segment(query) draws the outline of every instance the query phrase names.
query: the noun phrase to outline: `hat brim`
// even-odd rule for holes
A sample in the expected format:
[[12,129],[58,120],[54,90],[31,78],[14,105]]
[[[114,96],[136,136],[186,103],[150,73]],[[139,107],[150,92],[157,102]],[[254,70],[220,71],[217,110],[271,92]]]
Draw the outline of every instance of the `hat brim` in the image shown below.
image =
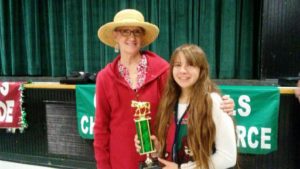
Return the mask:
[[133,26],[142,27],[145,31],[145,35],[143,36],[143,40],[142,47],[144,47],[152,43],[157,37],[159,33],[159,30],[157,26],[153,24],[146,22],[110,22],[100,27],[98,31],[98,38],[105,44],[114,48],[116,44],[113,35],[114,30],[118,27],[127,26]]

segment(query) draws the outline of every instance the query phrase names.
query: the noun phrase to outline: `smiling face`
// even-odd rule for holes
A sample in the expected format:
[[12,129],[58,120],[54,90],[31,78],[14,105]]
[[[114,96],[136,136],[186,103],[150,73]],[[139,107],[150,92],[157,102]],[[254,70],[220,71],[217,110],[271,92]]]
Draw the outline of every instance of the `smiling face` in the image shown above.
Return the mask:
[[200,72],[200,68],[197,66],[193,65],[187,61],[186,57],[185,56],[182,52],[179,52],[175,58],[174,57],[173,69],[172,71],[173,77],[176,83],[181,87],[182,91],[190,91],[191,87],[196,83],[199,77]]
[[133,55],[139,52],[142,46],[143,38],[145,34],[144,30],[142,28],[138,27],[133,27],[129,26],[131,27],[118,27],[114,32],[115,41],[116,41],[119,46],[120,51],[121,53]]
[[171,57],[170,62],[170,73],[171,71],[172,75],[170,78],[170,85],[176,83],[175,88],[180,87],[182,92],[188,91],[188,93],[197,93],[198,90],[206,83],[208,78],[209,78],[209,66],[204,51],[199,47],[195,45],[190,44],[186,44],[176,48]]

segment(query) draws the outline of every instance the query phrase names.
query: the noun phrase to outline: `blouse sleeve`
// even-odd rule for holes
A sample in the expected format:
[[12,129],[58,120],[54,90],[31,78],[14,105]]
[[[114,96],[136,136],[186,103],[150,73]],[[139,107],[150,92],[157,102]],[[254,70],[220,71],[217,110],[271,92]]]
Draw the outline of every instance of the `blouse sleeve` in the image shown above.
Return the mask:
[[221,110],[220,108],[220,104],[222,100],[220,96],[216,93],[212,93],[211,96],[213,103],[213,119],[215,123],[216,129],[216,135],[215,146],[216,150],[214,154],[212,154],[211,159],[210,168],[219,169],[223,169],[227,168],[232,167],[236,164],[237,152],[236,141],[234,125],[233,121],[229,115]]

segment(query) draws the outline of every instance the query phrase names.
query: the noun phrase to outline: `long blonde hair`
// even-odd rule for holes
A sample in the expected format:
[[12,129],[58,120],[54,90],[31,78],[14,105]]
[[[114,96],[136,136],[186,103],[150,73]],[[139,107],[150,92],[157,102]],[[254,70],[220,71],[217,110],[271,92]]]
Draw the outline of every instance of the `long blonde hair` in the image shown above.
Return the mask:
[[174,66],[174,61],[177,56],[178,58],[178,53],[182,53],[190,65],[200,67],[200,72],[199,77],[195,84],[192,87],[188,112],[189,112],[188,117],[187,137],[188,145],[192,152],[195,161],[198,167],[208,169],[209,165],[210,156],[213,152],[213,146],[215,139],[216,130],[212,115],[212,100],[210,96],[210,92],[219,92],[215,84],[211,80],[209,76],[209,66],[204,51],[198,46],[191,44],[186,44],[177,48],[173,53],[170,60],[170,68],[169,75],[166,86],[159,105],[155,128],[156,128],[156,134],[162,148],[158,151],[161,157],[165,150],[168,127],[171,121],[174,113],[174,108],[181,93],[181,89],[175,81],[172,75],[172,71]]

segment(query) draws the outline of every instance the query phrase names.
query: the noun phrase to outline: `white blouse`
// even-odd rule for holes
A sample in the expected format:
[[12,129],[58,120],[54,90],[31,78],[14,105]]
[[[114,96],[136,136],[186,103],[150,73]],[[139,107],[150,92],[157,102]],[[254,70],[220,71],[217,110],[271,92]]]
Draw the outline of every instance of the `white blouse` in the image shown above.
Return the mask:
[[[234,125],[233,121],[229,115],[221,110],[220,108],[220,104],[222,100],[219,94],[215,93],[211,93],[211,97],[213,102],[213,118],[216,128],[216,135],[215,146],[216,150],[215,153],[211,155],[211,160],[209,164],[210,165],[210,169],[224,169],[232,167],[236,164],[237,152],[236,141]],[[181,164],[180,169],[196,169],[196,163],[194,162],[188,162],[188,163]]]

